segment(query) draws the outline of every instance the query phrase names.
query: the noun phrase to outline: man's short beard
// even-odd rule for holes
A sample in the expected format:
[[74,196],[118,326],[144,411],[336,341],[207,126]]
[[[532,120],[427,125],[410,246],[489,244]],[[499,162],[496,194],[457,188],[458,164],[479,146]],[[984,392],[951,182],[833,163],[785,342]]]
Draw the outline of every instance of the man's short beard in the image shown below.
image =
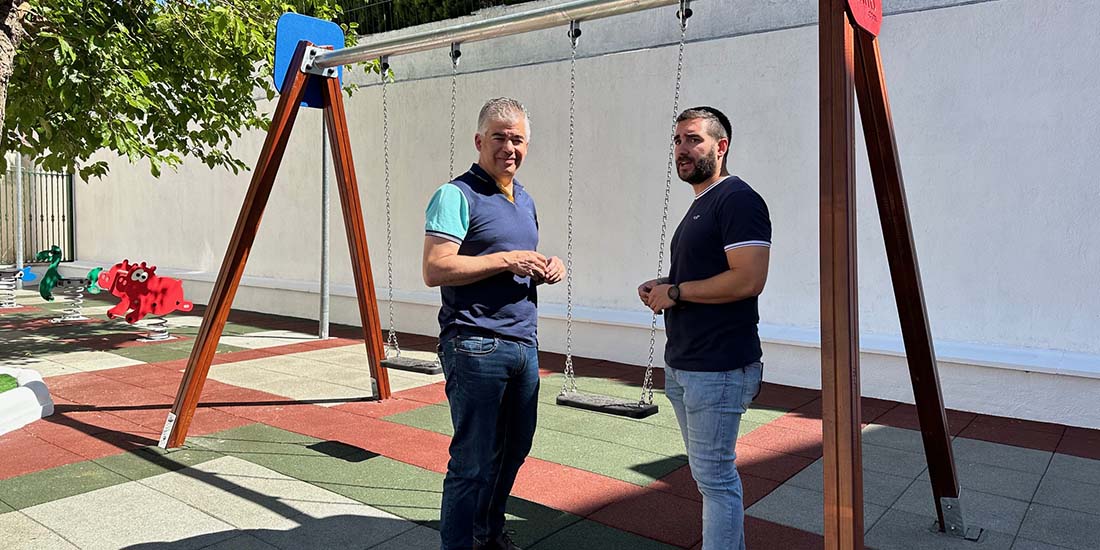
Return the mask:
[[680,178],[685,182],[693,185],[701,183],[705,181],[714,175],[717,164],[717,147],[715,146],[708,154],[694,162],[694,169],[688,176]]

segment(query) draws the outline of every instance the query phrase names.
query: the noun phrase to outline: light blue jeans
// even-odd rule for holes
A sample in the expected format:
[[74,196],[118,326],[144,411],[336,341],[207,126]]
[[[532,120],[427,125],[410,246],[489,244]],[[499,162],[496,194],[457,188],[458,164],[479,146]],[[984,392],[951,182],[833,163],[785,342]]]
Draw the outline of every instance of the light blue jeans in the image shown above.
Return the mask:
[[675,412],[687,450],[691,473],[703,498],[703,550],[745,550],[743,493],[741,480],[735,465],[735,448],[741,417],[761,387],[763,363],[756,362],[739,369],[722,372],[694,372],[665,367],[666,379],[665,391]]

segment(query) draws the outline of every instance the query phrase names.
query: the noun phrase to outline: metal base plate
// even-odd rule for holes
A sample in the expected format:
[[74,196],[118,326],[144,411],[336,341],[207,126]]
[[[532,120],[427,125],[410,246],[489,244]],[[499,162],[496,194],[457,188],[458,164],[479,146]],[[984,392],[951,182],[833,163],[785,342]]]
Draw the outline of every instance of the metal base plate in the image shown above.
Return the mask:
[[578,392],[569,392],[558,396],[555,402],[559,405],[615,415],[638,419],[649,417],[658,412],[658,406],[653,404],[642,405],[635,401],[623,400],[601,395],[586,394]]
[[442,366],[437,362],[420,359],[404,356],[390,357],[380,362],[384,368],[434,375],[442,373]]

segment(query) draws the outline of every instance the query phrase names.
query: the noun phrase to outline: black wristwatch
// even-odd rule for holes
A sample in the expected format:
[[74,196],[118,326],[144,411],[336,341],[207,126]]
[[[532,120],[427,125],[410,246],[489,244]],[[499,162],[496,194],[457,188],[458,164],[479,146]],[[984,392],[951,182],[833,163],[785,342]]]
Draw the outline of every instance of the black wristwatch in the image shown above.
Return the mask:
[[678,284],[674,284],[669,287],[667,294],[670,299],[674,302],[679,302],[680,298],[680,288]]

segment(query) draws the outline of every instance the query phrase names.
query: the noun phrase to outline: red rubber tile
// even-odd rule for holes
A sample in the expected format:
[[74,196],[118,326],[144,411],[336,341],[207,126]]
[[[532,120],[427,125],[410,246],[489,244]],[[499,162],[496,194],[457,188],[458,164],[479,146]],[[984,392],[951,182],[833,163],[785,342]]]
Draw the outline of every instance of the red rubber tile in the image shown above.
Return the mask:
[[174,385],[178,386],[182,379],[182,374],[162,368],[151,368],[146,364],[96,371],[99,376],[147,389],[151,389],[167,385]]
[[[877,424],[919,431],[920,427],[916,409],[914,405],[908,404],[899,404],[872,421]],[[950,435],[959,435],[978,415],[974,413],[947,409],[946,413]],[[872,420],[864,419],[865,423]]]
[[431,404],[440,403],[446,401],[445,386],[445,382],[439,382],[432,384],[408,389],[393,393],[392,396],[407,400],[416,401],[427,404]]
[[736,461],[739,472],[744,476],[751,476],[778,482],[784,482],[814,462],[817,458],[812,458],[779,452],[748,444],[742,439],[736,447],[737,455]]
[[33,312],[40,311],[40,308],[35,307],[31,306],[19,306],[21,307],[9,308],[4,308],[0,309],[0,315],[14,314],[19,313],[29,313]]
[[137,428],[147,434],[107,431],[103,431],[92,434],[85,433],[78,428],[70,425],[57,424],[39,420],[31,433],[43,440],[69,452],[80,456],[84,459],[96,459],[156,443],[154,439],[146,436],[152,435],[152,431]]
[[586,517],[614,502],[640,493],[646,489],[633,484],[559,464],[529,457],[519,472],[512,494],[517,497],[532,501],[554,509]]
[[1084,433],[1070,432],[1069,429],[1060,441],[1057,448],[1057,452],[1089,459],[1100,460],[1100,436],[1092,437]]
[[6,479],[55,467],[82,461],[86,458],[38,438],[24,429],[20,429],[0,436],[0,464],[0,479]]
[[382,401],[362,401],[343,404],[333,407],[335,409],[366,417],[377,418],[382,418],[391,415],[418,409],[428,405],[427,403],[404,398],[396,394],[392,398]]
[[696,483],[692,476],[688,465],[685,465],[648,485],[648,488],[669,493],[684,498],[701,501],[702,497],[697,488]]
[[679,497],[660,491],[644,489],[640,493],[617,499],[607,506],[591,515],[589,519],[654,540],[681,547],[690,547],[700,541],[702,529],[702,503],[698,501]]
[[1033,431],[1055,434],[1060,436],[1067,428],[1063,425],[1019,419],[996,416],[982,415],[977,415],[970,427],[988,427],[993,429],[1010,431],[1023,429]]
[[1003,444],[1045,451],[1055,451],[1062,437],[1060,433],[1054,433],[1047,431],[1037,431],[1025,429],[1009,429],[997,424],[980,424],[976,421],[959,434],[962,437],[977,439]]
[[748,508],[783,484],[780,482],[745,474],[741,474],[743,489],[743,504],[745,508]]
[[816,550],[824,548],[824,538],[820,535],[785,526],[747,515],[745,519],[746,547],[755,550]]
[[210,365],[215,365],[239,362],[270,357],[274,354],[263,349],[250,349],[246,350],[215,354]]
[[761,392],[753,402],[759,406],[772,407],[787,410],[792,410],[807,404],[820,397],[820,391],[775,384],[765,382],[762,386]]
[[822,454],[822,434],[790,429],[774,425],[770,423],[754,430],[738,440],[738,449],[744,444],[762,448],[773,451],[814,459],[820,458]]

